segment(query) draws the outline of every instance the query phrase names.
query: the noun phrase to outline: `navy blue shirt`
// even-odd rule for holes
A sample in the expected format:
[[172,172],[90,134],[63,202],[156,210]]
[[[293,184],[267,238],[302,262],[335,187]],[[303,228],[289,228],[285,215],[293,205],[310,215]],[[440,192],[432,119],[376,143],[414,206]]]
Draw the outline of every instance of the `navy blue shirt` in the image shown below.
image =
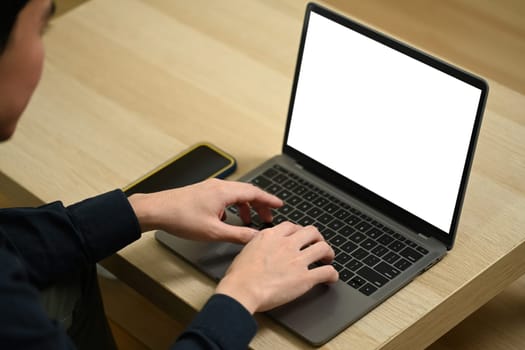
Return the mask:
[[[116,190],[64,208],[61,202],[56,202],[37,208],[22,208],[0,209],[0,349],[73,349],[72,342],[56,322],[49,319],[40,302],[39,291],[76,273],[86,265],[95,263],[119,250],[139,238],[141,234],[139,224],[129,202],[121,190]],[[243,306],[233,299],[224,295],[213,295],[171,349],[246,349],[257,329],[254,319]]]

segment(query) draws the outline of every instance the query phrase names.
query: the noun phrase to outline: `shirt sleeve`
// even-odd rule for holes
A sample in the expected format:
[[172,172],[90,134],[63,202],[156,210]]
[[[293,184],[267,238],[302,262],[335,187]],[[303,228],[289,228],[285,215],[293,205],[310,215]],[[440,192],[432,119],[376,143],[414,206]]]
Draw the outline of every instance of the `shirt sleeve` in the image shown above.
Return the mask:
[[5,250],[0,250],[0,294],[0,349],[9,349],[39,350],[46,349],[73,349],[74,346],[66,333],[56,321],[51,321],[40,303],[40,295],[36,288],[27,282],[26,272],[19,258]]
[[[75,272],[84,265],[94,263],[119,250],[140,237],[140,226],[131,206],[122,191],[117,190],[65,207],[60,201],[37,208],[0,209],[0,265],[4,267],[0,272],[0,346],[34,349],[64,349],[73,347],[70,340],[57,324],[49,320],[39,301],[37,289],[46,287],[54,282]],[[241,304],[226,295],[215,294],[207,303],[173,346],[172,350],[185,349],[246,349],[256,332],[257,326],[253,317]]]
[[255,335],[257,329],[257,325],[252,315],[239,303],[234,299],[228,296],[220,294],[214,294],[208,301],[203,308],[171,348],[172,350],[187,349],[197,350],[202,349],[247,349],[250,342]]
[[87,200],[65,208],[60,201],[37,208],[22,208],[0,209],[0,349],[70,349],[74,347],[71,341],[59,324],[49,319],[41,304],[38,290],[47,287],[55,281],[73,274],[85,265],[94,263],[122,248],[140,237],[140,228],[136,217],[125,195],[119,189]]
[[80,267],[92,264],[112,254],[139,238],[141,233],[138,221],[128,200],[120,189],[82,201],[65,208],[61,202],[56,202],[37,208],[22,208],[0,209],[0,249],[5,249],[17,257],[27,272],[29,282],[41,290],[56,281],[75,273]]

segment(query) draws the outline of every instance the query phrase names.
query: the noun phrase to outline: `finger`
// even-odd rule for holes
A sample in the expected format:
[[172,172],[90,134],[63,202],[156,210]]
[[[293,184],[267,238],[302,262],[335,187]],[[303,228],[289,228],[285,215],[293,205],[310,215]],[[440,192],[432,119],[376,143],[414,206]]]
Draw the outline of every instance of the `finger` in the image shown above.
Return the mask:
[[259,231],[250,227],[238,226],[231,225],[221,222],[216,226],[217,234],[215,235],[218,239],[229,242],[245,244],[251,241],[253,238]]
[[323,241],[318,242],[313,244],[303,249],[301,253],[307,264],[311,264],[315,262],[320,261],[330,262],[334,259],[335,255],[333,249],[329,246],[327,242]]
[[338,281],[339,277],[338,273],[332,265],[321,265],[323,266],[316,267],[308,271],[308,275],[312,284],[315,285],[321,283],[334,283]]
[[301,249],[308,245],[324,240],[324,239],[316,227],[310,225],[310,226],[303,227],[293,234],[293,238],[298,246],[299,249]]
[[289,236],[296,232],[297,231],[303,227],[289,222],[283,222],[271,228],[266,229],[262,231],[260,231],[266,234],[272,234],[284,236]]
[[258,214],[262,221],[267,223],[271,223],[273,219],[273,215],[271,211],[271,209],[266,206],[262,206],[252,205],[253,209],[257,211]]
[[251,214],[249,205],[246,203],[238,203],[237,206],[239,210],[239,216],[244,224],[248,224],[251,223]]
[[282,200],[275,196],[251,184],[233,181],[223,181],[228,187],[227,191],[230,196],[228,199],[229,203],[227,204],[229,205],[237,203],[252,203],[252,205],[262,206],[266,206],[274,208],[280,207],[284,204]]

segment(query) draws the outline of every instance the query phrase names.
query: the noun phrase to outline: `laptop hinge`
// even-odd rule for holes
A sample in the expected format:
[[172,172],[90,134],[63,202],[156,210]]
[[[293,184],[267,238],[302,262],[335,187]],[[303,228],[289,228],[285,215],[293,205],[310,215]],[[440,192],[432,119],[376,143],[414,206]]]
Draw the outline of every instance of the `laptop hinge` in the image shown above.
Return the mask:
[[418,237],[419,236],[425,239],[429,239],[429,236],[427,236],[421,233],[418,233]]

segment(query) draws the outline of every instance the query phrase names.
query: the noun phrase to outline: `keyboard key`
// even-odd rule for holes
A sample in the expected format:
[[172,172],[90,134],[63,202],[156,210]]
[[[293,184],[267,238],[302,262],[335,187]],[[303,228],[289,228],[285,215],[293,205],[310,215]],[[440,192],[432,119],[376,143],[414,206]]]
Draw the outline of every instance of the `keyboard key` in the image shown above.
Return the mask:
[[358,276],[356,276],[352,278],[347,282],[351,287],[357,289],[364,285],[366,282],[365,280]]
[[376,255],[380,257],[381,257],[388,252],[388,249],[382,245],[381,246],[380,244],[373,248],[371,252]]
[[390,235],[394,234],[395,232],[390,228],[385,226],[383,229],[383,231],[389,234]]
[[360,220],[357,216],[353,215],[352,215],[344,220],[348,225],[355,226],[358,222],[359,224]]
[[272,168],[270,168],[268,169],[262,174],[271,179],[272,178],[279,173],[278,171]]
[[359,260],[361,260],[368,255],[368,252],[365,250],[361,248],[356,249],[351,255],[355,258]]
[[371,238],[376,239],[380,237],[383,233],[383,232],[379,230],[380,229],[373,227],[375,228],[373,228],[367,232],[367,235]]
[[328,240],[333,245],[337,247],[341,246],[346,240],[345,238],[340,235],[337,235],[337,234]]
[[400,255],[413,263],[419,260],[424,255],[422,255],[413,249],[409,247],[407,247],[399,253]]
[[307,216],[305,216],[297,222],[300,225],[305,226],[312,225],[315,221],[314,219]]
[[357,223],[356,227],[359,231],[364,232],[368,231],[372,226],[368,223],[366,222],[362,222],[358,224]]
[[274,225],[277,225],[285,221],[287,221],[287,220],[284,216],[280,215],[276,215],[278,216],[274,216],[273,221],[272,221]]
[[292,193],[289,191],[285,189],[280,191],[275,195],[278,197],[284,201],[285,201],[292,196]]
[[343,252],[341,252],[335,257],[335,261],[341,264],[341,265],[345,265],[351,258],[349,255]]
[[370,250],[375,247],[378,243],[375,241],[371,239],[367,239],[361,243],[361,245],[364,249],[369,250]]
[[320,229],[318,226],[318,229],[322,234],[324,236],[325,240],[328,240],[336,235],[336,234],[333,230],[327,229]]
[[283,185],[283,187],[289,190],[292,190],[298,185],[296,181],[289,179],[291,180],[286,181]]
[[324,224],[327,224],[333,220],[333,218],[331,215],[327,214],[324,214],[319,217],[316,219],[320,222]]
[[392,279],[399,275],[400,271],[397,269],[384,262],[383,261],[373,268],[390,279]]
[[426,249],[420,246],[417,246],[416,250],[422,254],[424,255],[428,254],[429,251]]
[[290,205],[286,204],[279,208],[277,208],[277,212],[282,214],[285,215],[289,214],[290,212],[294,210]]
[[416,249],[419,246],[414,242],[412,241],[407,239],[407,241],[405,243],[412,248]]
[[359,247],[354,243],[350,241],[348,241],[342,246],[341,247],[342,250],[348,253],[350,253]]
[[270,193],[273,194],[275,194],[282,190],[282,187],[276,184],[271,184],[273,185],[268,186],[265,190]]
[[388,246],[391,250],[398,252],[403,249],[406,245],[398,240],[396,240]]
[[345,282],[346,282],[351,279],[354,275],[353,273],[346,269],[341,269],[343,270],[339,272],[339,279]]
[[395,240],[390,236],[391,235],[384,233],[378,240],[378,242],[386,246],[387,246]]
[[273,178],[273,181],[280,184],[285,182],[288,178],[286,175],[283,174],[279,174]]
[[292,212],[288,215],[288,216],[291,221],[296,222],[297,222],[304,216],[302,212],[297,210],[296,210]]
[[340,201],[338,199],[331,195],[326,194],[326,196],[325,196],[329,201],[330,202],[336,204],[338,206],[340,205],[338,204]]
[[356,232],[356,233],[350,236],[350,240],[351,240],[356,243],[359,243],[365,240],[366,238],[367,237],[363,234],[359,232]]
[[346,264],[346,267],[352,271],[354,271],[354,272],[361,268],[363,265],[363,263],[355,259],[352,259],[351,261]]
[[378,290],[378,289],[369,283],[368,283],[359,289],[359,291],[368,296],[369,296]]
[[300,210],[304,212],[306,212],[310,209],[312,208],[312,204],[308,202],[304,201],[303,201],[296,207]]
[[300,196],[307,192],[308,190],[307,188],[301,185],[298,186],[292,189],[293,190],[291,191]]
[[301,204],[302,199],[300,197],[296,196],[293,196],[287,200],[287,203],[292,205],[295,206],[297,206],[300,202]]
[[319,197],[313,202],[316,206],[321,207],[325,206],[328,202],[327,198]]
[[264,222],[260,224],[258,228],[260,229],[258,230],[263,230],[265,229],[274,227],[276,225],[272,222],[270,223]]
[[325,232],[323,231],[327,229],[325,225],[323,225],[318,222],[314,223],[314,226],[317,227],[320,232]]
[[344,224],[340,221],[336,219],[332,221],[327,225],[331,228],[336,231],[337,231],[342,228]]
[[407,269],[410,265],[411,267],[411,263],[404,259],[401,259],[395,263],[394,266],[399,269],[403,271]]
[[390,252],[383,256],[383,260],[384,260],[388,263],[392,264],[400,258],[398,255],[393,252]]
[[306,193],[303,196],[304,199],[308,201],[312,201],[316,199],[318,195],[313,192],[314,191],[310,191]]
[[349,212],[343,209],[340,209],[333,215],[337,218],[342,220],[349,216],[350,214]]
[[333,203],[330,203],[323,207],[323,209],[327,212],[333,214],[337,211],[339,210],[339,206]]
[[343,270],[343,266],[339,264],[339,263],[334,260],[332,263],[332,267],[333,265],[335,269],[339,272]]
[[353,228],[349,226],[346,225],[342,227],[338,232],[343,235],[343,236],[348,237],[356,232],[357,231]]
[[403,238],[399,233],[395,232],[392,235],[392,237],[398,240],[403,241]]
[[367,266],[363,266],[362,268],[357,271],[357,274],[377,287],[381,287],[387,283],[388,281],[386,278],[377,272],[373,270]]
[[312,217],[316,218],[320,215],[322,214],[322,210],[320,208],[314,207],[307,211],[307,215],[311,216]]
[[377,257],[371,254],[364,258],[363,261],[364,263],[369,266],[372,267],[379,263],[380,261],[381,260]]
[[270,185],[271,184],[271,180],[270,180],[265,177],[261,175],[251,180],[251,183],[263,189],[264,189]]

